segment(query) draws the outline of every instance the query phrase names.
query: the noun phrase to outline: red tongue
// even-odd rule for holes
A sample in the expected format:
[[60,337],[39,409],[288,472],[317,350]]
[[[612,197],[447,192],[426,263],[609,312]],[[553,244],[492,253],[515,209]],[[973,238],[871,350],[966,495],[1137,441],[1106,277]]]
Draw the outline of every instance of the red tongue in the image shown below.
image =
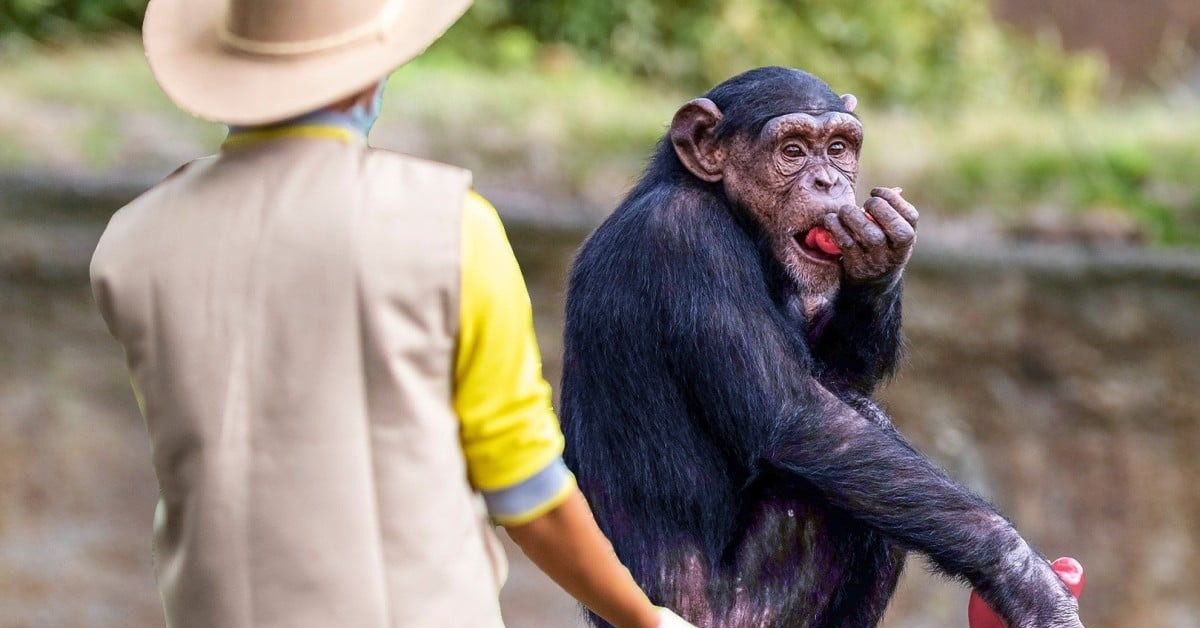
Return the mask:
[[839,255],[842,253],[834,241],[830,232],[824,228],[820,227],[814,227],[805,235],[805,245],[811,248],[816,248],[829,255]]

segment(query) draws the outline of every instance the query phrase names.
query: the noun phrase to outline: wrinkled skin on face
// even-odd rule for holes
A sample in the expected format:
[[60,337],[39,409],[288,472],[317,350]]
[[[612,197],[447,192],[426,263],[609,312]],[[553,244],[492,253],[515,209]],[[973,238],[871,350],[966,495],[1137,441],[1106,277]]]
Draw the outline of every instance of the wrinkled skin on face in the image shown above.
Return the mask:
[[701,97],[683,105],[673,120],[670,136],[681,162],[697,177],[713,183],[721,182],[731,204],[751,216],[765,232],[776,256],[805,300],[828,301],[843,280],[858,283],[889,283],[898,279],[911,254],[918,214],[897,188],[875,188],[862,208],[856,205],[855,192],[863,134],[862,124],[851,114],[857,101],[848,94],[841,99],[846,111],[798,111],[769,119],[757,135],[740,134],[721,140],[715,134],[723,114],[712,101]]

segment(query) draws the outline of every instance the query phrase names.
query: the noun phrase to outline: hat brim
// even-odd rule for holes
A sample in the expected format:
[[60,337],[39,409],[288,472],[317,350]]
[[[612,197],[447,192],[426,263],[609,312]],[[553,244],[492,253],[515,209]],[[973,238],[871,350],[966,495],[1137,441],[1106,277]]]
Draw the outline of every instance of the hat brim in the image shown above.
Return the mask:
[[143,22],[143,39],[147,60],[158,83],[170,99],[187,112],[204,119],[232,125],[253,126],[284,120],[313,110],[361,90],[422,53],[448,29],[471,5],[471,0],[410,0],[404,3],[389,33],[372,36],[329,50],[293,56],[269,56],[233,51],[220,42],[217,34],[228,3],[212,0],[151,0]]

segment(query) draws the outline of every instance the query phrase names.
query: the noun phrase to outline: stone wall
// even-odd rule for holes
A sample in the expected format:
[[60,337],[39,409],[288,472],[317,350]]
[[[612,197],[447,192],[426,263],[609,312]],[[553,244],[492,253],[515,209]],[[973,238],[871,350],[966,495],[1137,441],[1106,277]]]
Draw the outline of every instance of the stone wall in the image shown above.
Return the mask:
[[[1193,567],[1200,563],[1200,262],[1193,256],[1138,252],[1100,254],[1077,250],[1015,249],[991,252],[935,251],[915,258],[905,302],[909,361],[884,395],[902,431],[960,480],[991,499],[1050,558],[1069,554],[1082,561],[1089,580],[1081,604],[1088,627],[1147,626],[1194,628],[1200,625],[1200,578]],[[954,620],[922,617],[922,611],[964,597],[961,590],[922,576],[912,569],[888,626],[954,626]],[[955,613],[961,613],[961,603],[949,603]]]

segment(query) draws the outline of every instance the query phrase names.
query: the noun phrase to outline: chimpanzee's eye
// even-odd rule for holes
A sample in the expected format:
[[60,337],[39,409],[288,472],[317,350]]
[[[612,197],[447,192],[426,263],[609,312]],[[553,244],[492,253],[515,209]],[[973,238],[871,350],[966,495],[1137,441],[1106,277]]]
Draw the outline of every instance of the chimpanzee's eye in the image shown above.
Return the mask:
[[802,157],[804,154],[803,148],[797,144],[791,143],[783,147],[783,154],[791,158],[795,158]]
[[830,144],[827,151],[830,156],[836,157],[841,155],[848,149],[847,144],[841,140],[836,140]]

